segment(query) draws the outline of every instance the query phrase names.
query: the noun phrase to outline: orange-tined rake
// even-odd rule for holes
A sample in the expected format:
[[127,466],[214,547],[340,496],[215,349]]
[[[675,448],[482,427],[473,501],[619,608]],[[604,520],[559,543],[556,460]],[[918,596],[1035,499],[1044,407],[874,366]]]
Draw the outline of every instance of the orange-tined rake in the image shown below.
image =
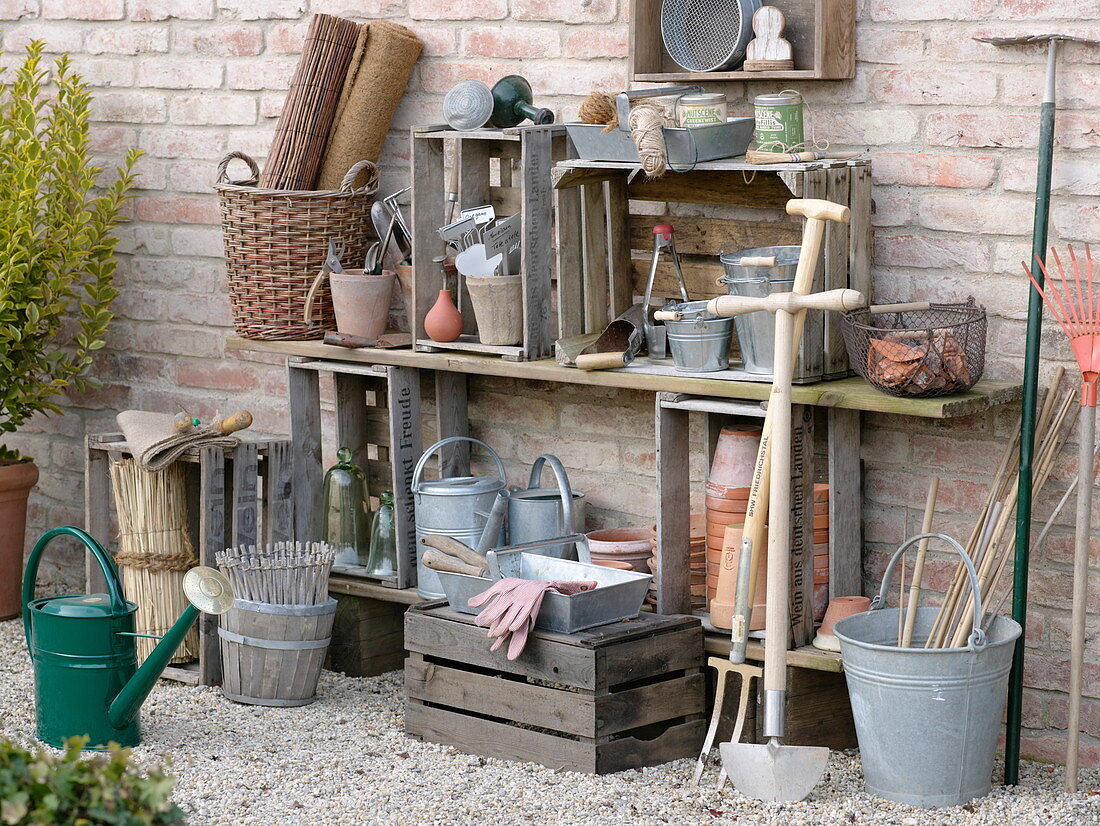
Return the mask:
[[1073,276],[1068,275],[1056,250],[1050,250],[1059,278],[1054,278],[1042,260],[1036,257],[1036,261],[1045,279],[1045,287],[1039,284],[1026,264],[1023,268],[1050,311],[1067,335],[1083,376],[1081,399],[1082,413],[1079,420],[1079,452],[1073,594],[1071,622],[1071,660],[1065,790],[1071,792],[1077,789],[1080,718],[1088,578],[1089,544],[1091,529],[1091,505],[1094,469],[1097,386],[1100,379],[1100,294],[1093,286],[1093,264],[1090,247],[1086,243],[1084,261],[1079,260],[1072,247],[1067,248]]

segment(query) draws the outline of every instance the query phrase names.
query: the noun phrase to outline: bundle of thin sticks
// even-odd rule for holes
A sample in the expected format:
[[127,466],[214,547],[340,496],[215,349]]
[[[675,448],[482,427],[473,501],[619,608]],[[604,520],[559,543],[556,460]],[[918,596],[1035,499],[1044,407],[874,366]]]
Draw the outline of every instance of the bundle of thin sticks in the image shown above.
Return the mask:
[[[184,469],[178,462],[158,471],[143,470],[134,458],[111,461],[110,468],[115,505],[119,526],[119,550],[114,559],[119,566],[125,593],[139,607],[135,617],[136,631],[141,634],[164,635],[188,605],[182,584],[184,573],[198,563],[187,530],[187,511]],[[198,631],[193,626],[171,662],[184,662],[196,659],[198,654]],[[138,659],[143,662],[155,645],[157,640],[136,637]]]
[[[983,507],[965,548],[976,566],[983,600],[983,627],[1003,609],[1011,591],[1011,577],[1005,577],[1014,555],[1014,516],[1018,491],[1019,433],[1004,453]],[[1049,386],[1037,421],[1033,465],[1033,496],[1040,495],[1054,468],[1055,460],[1073,429],[1078,412],[1077,393],[1074,389],[1058,390],[1065,370],[1058,368]],[[964,647],[973,628],[974,601],[965,567],[960,561],[924,648]]]
[[259,548],[253,545],[230,548],[216,554],[216,562],[219,568],[230,580],[236,597],[243,600],[273,604],[296,605],[318,605],[328,600],[328,580],[335,553],[326,543],[280,542]]
[[277,126],[272,148],[258,185],[265,188],[296,190],[311,190],[316,182],[340,99],[345,77],[359,38],[359,27],[351,21],[329,15],[315,14]]

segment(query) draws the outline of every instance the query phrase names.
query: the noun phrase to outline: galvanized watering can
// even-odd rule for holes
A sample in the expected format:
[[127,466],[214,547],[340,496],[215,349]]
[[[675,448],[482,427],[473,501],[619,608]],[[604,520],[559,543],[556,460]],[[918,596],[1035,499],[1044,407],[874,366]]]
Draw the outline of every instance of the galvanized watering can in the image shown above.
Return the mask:
[[[557,457],[547,454],[537,458],[532,467],[527,489],[511,491],[508,504],[508,532],[510,545],[518,545],[583,532],[585,523],[585,493],[572,490],[563,466]],[[564,543],[538,549],[541,555],[562,558],[573,554],[573,545]],[[544,466],[549,466],[554,474],[557,488],[540,488]]]
[[[200,613],[222,614],[232,606],[234,598],[230,582],[215,569],[199,566],[185,573],[184,590],[190,604],[139,668],[137,666],[134,616],[139,606],[125,599],[117,567],[102,546],[85,531],[70,526],[51,529],[38,540],[29,557],[23,581],[22,612],[27,645],[35,670],[38,739],[60,749],[68,737],[88,735],[90,748],[103,749],[112,741],[126,747],[140,744],[139,709]],[[40,558],[49,543],[58,536],[75,537],[96,559],[105,577],[107,593],[70,595],[33,599]]]
[[[470,437],[456,436],[440,440],[425,451],[415,467],[411,483],[415,509],[415,530],[417,553],[417,591],[424,598],[441,598],[445,596],[436,572],[422,563],[424,545],[419,541],[425,536],[434,534],[448,536],[472,547],[478,546],[498,495],[506,487],[506,471],[498,455],[485,443]],[[432,480],[423,480],[423,473],[428,460],[441,446],[465,440],[480,445],[487,450],[495,464],[497,475],[448,477]],[[500,546],[502,537],[489,537],[488,547]]]

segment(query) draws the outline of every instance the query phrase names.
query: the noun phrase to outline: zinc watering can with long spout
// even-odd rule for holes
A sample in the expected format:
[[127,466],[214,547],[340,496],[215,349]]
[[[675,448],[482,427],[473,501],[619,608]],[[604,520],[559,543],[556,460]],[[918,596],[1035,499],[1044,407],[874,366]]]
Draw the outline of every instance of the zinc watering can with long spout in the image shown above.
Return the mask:
[[[122,746],[136,746],[140,743],[139,709],[201,611],[220,615],[232,606],[234,598],[230,582],[215,569],[199,566],[186,572],[183,590],[191,603],[138,669],[135,639],[136,604],[125,599],[117,568],[105,549],[84,530],[69,526],[51,529],[39,539],[29,556],[23,582],[22,609],[26,639],[35,672],[38,739],[60,749],[69,737],[87,735],[91,749],[103,749],[112,741]],[[50,542],[60,535],[77,539],[95,557],[105,577],[107,594],[68,595],[33,599],[40,557]]]

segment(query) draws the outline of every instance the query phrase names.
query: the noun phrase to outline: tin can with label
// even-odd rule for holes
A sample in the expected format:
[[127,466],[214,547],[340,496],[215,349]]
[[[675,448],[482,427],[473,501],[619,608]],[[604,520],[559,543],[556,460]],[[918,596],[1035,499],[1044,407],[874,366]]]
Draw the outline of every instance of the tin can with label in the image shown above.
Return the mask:
[[758,149],[768,147],[768,151],[783,151],[787,148],[804,143],[803,100],[796,91],[784,91],[779,93],[757,95],[754,100],[755,116],[755,130],[754,137]]
[[728,118],[728,109],[726,97],[723,93],[684,94],[676,100],[676,119],[679,127],[694,127],[726,123]]

